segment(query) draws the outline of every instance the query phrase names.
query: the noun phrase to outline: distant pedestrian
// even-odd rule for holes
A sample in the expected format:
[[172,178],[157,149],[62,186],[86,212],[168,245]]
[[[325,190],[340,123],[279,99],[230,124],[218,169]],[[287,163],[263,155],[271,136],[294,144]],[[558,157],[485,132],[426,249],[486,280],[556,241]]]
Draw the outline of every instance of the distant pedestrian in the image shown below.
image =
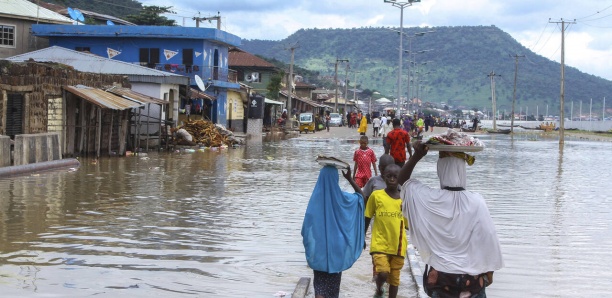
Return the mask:
[[358,131],[360,135],[365,136],[367,131],[367,119],[363,114],[360,119],[360,123],[359,126]]
[[381,124],[381,119],[380,121],[379,117],[375,117],[372,122],[373,122],[373,137],[377,137],[379,135],[379,131]]
[[411,157],[412,155],[412,150],[410,142],[410,138],[409,134],[405,131],[401,129],[400,124],[400,119],[395,118],[397,119],[393,119],[393,130],[387,134],[386,140],[387,142],[387,148],[385,148],[385,153],[390,154],[394,157],[395,162],[399,167],[403,166],[406,160],[406,149]]
[[383,114],[382,118],[381,116],[381,121],[380,132],[383,137],[385,136],[387,131],[384,130],[386,129],[388,120],[386,116]]
[[373,167],[376,177],[378,174],[376,164],[377,159],[373,150],[368,147],[368,137],[364,135],[360,137],[360,146],[354,153],[353,160],[355,163],[353,174],[353,178],[359,187],[363,188],[372,176],[371,168]]

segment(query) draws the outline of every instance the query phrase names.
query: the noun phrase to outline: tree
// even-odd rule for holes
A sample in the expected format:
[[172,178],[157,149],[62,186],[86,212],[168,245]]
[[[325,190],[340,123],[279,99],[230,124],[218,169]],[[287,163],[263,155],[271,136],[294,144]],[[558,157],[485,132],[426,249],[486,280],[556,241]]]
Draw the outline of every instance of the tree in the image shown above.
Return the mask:
[[282,87],[281,82],[282,84],[282,78],[285,76],[284,71],[280,71],[282,72],[271,77],[270,81],[267,86],[266,89],[267,87],[268,92],[266,96],[272,99],[278,99],[279,97],[279,91],[280,93]]
[[171,20],[164,16],[160,16],[160,14],[167,13],[176,13],[170,10],[171,6],[167,7],[157,6],[143,6],[142,11],[138,14],[132,14],[127,16],[126,19],[127,20],[138,25],[163,26],[177,26],[175,20]]

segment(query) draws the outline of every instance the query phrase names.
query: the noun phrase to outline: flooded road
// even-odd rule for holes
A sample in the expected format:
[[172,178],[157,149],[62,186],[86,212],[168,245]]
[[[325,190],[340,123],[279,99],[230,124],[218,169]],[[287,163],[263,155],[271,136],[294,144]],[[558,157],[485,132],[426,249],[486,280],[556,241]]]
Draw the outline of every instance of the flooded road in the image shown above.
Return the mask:
[[[291,293],[300,277],[313,276],[306,264],[300,231],[303,216],[320,167],[314,160],[317,154],[332,155],[350,162],[354,151],[358,146],[356,132],[347,130],[355,141],[335,138],[307,137],[219,151],[161,154],[83,161],[76,171],[62,170],[0,180],[0,291],[3,297],[188,297],[271,297],[280,291]],[[559,150],[557,139],[526,135],[510,136],[482,136],[487,148],[477,154],[477,163],[468,169],[468,188],[481,193],[485,196],[498,231],[506,267],[495,274],[495,282],[487,291],[490,297],[604,297],[612,292],[612,247],[610,177],[612,166],[612,143],[567,140],[563,150]],[[370,297],[373,293],[370,259],[366,251],[355,265],[343,274],[341,297]],[[438,186],[435,170],[436,154],[430,154],[416,167],[415,174],[431,186]],[[416,297],[406,264],[399,297]],[[378,157],[383,153],[381,144],[370,142]],[[350,190],[348,183],[342,181],[342,189]]]

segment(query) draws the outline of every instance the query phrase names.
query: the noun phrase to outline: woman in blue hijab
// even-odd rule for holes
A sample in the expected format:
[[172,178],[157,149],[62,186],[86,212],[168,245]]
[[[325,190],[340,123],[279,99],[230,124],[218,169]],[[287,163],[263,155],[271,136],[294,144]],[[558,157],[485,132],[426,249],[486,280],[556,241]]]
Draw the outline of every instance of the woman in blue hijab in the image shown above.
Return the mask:
[[365,242],[364,223],[364,210],[365,200],[362,191],[352,178],[350,167],[345,171],[343,171],[343,175],[353,188],[356,193],[350,193],[342,191],[339,186],[339,179],[338,168],[331,166],[324,166],[321,170],[306,210],[301,233],[303,237],[303,241],[307,262],[314,272],[313,286],[315,290],[316,298],[335,298],[339,296],[341,277],[342,271],[350,268],[359,257],[364,247]]

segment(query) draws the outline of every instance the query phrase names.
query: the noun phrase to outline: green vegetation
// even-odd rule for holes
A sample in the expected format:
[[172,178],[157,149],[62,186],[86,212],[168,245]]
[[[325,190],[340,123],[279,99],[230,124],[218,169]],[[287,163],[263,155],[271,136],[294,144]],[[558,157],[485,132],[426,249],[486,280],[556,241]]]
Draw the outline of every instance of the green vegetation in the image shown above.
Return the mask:
[[126,16],[126,20],[138,25],[159,26],[176,26],[176,22],[173,20],[171,20],[164,16],[161,16],[161,14],[166,13],[175,13],[171,11],[171,7],[149,6],[144,6],[142,10],[137,14],[131,14]]
[[[410,97],[418,97],[415,85],[419,81],[418,96],[425,102],[444,102],[452,109],[491,109],[491,81],[487,75],[492,71],[501,76],[495,78],[497,108],[502,112],[511,113],[514,82],[514,55],[526,55],[519,60],[515,110],[519,112],[519,107],[529,106],[529,114],[535,114],[538,105],[540,114],[544,114],[547,106],[550,114],[558,114],[560,98],[560,64],[534,53],[520,44],[508,34],[494,26],[464,26],[460,27],[403,28],[408,37],[422,31],[436,31],[412,38],[411,43],[404,39],[404,49],[416,53],[420,51],[429,50],[418,54],[404,54],[402,96],[406,96],[408,91],[408,66],[411,72]],[[397,94],[398,51],[399,45],[398,28],[369,28],[355,29],[302,29],[281,41],[261,40],[243,40],[242,50],[287,64],[291,56],[284,46],[299,42],[295,54],[296,73],[306,77],[306,81],[321,87],[332,88],[335,59],[350,59],[350,69],[361,72],[357,75],[358,85],[363,89],[377,90],[385,97],[395,98]],[[580,100],[587,101],[593,98],[593,109],[601,107],[603,97],[612,93],[612,82],[580,71],[566,64],[565,73],[565,111],[569,114],[573,99],[575,112]],[[344,65],[338,65],[338,80],[343,81],[346,75]],[[349,73],[349,82],[353,80],[355,74]],[[301,69],[312,71],[307,76]]]

